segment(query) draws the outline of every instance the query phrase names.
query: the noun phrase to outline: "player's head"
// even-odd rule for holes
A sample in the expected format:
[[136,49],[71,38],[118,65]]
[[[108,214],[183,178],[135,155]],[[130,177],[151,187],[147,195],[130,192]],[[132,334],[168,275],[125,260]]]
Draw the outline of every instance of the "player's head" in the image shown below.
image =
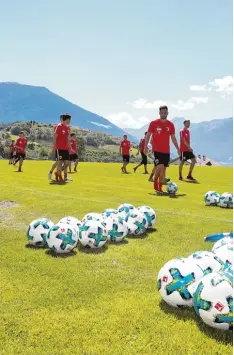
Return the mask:
[[148,132],[145,132],[145,136],[146,136]]
[[184,122],[184,126],[185,128],[189,128],[190,126],[190,120],[185,120]]
[[71,116],[70,114],[66,113],[64,115],[63,113],[60,117],[61,123],[65,125],[69,125],[70,124]]
[[160,119],[165,119],[163,120],[167,119],[168,113],[168,108],[165,104],[164,106],[160,106],[159,111]]
[[76,134],[75,133],[71,133],[70,137],[73,139],[76,139]]
[[126,134],[123,136],[124,140],[127,140],[127,135]]
[[25,135],[24,131],[20,131],[19,136],[21,138],[25,137]]

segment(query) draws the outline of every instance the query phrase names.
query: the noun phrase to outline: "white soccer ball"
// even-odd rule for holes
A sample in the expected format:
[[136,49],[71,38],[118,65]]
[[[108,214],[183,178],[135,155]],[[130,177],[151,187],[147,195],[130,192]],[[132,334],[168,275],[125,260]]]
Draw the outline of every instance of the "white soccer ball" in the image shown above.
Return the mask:
[[214,328],[225,330],[231,329],[233,325],[233,280],[232,276],[228,273],[219,272],[221,273],[212,273],[207,275],[201,280],[196,289],[193,300],[194,304],[194,308],[198,316],[208,325]]
[[118,208],[118,212],[120,216],[127,219],[126,216],[128,216],[130,212],[133,212],[136,208],[131,204],[126,203],[121,205]]
[[75,230],[71,224],[69,224],[63,223],[65,224],[59,223],[61,224],[54,225],[50,230],[47,237],[47,242],[49,247],[52,252],[60,254],[64,253],[68,253],[72,251],[77,245],[78,241],[78,237],[77,230]]
[[146,218],[144,214],[137,210],[132,211],[134,212],[130,212],[130,213],[127,220],[129,233],[131,235],[140,235],[144,233],[148,227],[147,219]]
[[89,213],[85,215],[82,220],[82,224],[86,223],[88,221],[98,221],[102,222],[103,220],[103,216],[99,213]]
[[208,191],[204,196],[204,200],[206,205],[209,206],[217,206],[219,202],[220,198],[220,195],[215,191]]
[[207,251],[199,251],[192,254],[188,257],[188,259],[192,259],[198,265],[201,267],[204,273],[204,275],[209,274],[207,273],[217,272],[221,271],[223,267],[223,263],[218,257],[215,253]]
[[115,242],[117,243],[120,242],[127,236],[128,232],[128,225],[126,221],[122,218],[118,216],[116,217],[107,217],[104,222],[107,237],[108,241]]
[[233,245],[226,244],[217,249],[216,248],[214,252],[223,263],[224,264],[224,268],[229,267],[227,266],[233,265]]
[[166,263],[161,269],[158,274],[157,280],[158,290],[164,300],[170,305],[174,307],[178,307],[187,306],[192,307],[193,303],[193,298],[194,284],[204,276],[202,269],[192,260],[187,259],[183,258],[174,259]]
[[227,237],[225,237],[221,239],[216,242],[213,246],[212,251],[215,252],[215,250],[216,250],[225,245],[227,245],[232,246],[233,244],[233,238]]
[[80,226],[79,239],[80,242],[83,246],[91,248],[100,248],[105,245],[107,241],[107,237],[105,227],[100,221],[90,220],[88,220],[88,221]]
[[145,215],[147,222],[147,228],[149,229],[153,227],[156,223],[156,212],[151,207],[147,206],[142,206],[138,207],[138,210]]
[[28,228],[26,236],[28,240],[29,244],[38,247],[43,247],[47,245],[47,241],[46,239],[50,229],[54,224],[51,220],[45,218],[41,218],[31,222]]
[[176,183],[172,182],[171,182],[167,184],[167,190],[168,194],[174,194],[178,191],[178,187]]
[[102,213],[103,219],[105,219],[109,217],[117,217],[118,215],[118,210],[114,209],[105,209]]
[[231,193],[226,192],[221,195],[220,194],[219,206],[222,208],[228,208],[232,209],[233,207],[233,194]]
[[63,223],[71,225],[77,232],[78,235],[79,233],[79,226],[81,225],[81,221],[76,218],[77,217],[67,216],[69,217],[65,217],[61,219],[58,223],[59,224],[65,224]]

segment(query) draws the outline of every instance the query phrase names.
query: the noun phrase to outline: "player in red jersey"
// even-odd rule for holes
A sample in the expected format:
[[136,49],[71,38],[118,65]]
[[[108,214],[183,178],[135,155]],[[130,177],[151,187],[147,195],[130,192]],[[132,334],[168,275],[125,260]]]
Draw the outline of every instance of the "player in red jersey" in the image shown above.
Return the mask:
[[127,139],[127,135],[124,135],[123,138],[124,138],[123,140],[120,144],[120,154],[122,154],[123,160],[123,166],[121,168],[122,172],[126,174],[127,174],[127,172],[126,168],[130,161],[130,154],[131,144],[129,140]]
[[10,165],[13,164],[14,160],[15,146],[15,142],[13,139],[10,145],[10,154],[9,163]]
[[189,180],[195,181],[195,180],[192,175],[192,174],[196,161],[195,154],[194,156],[193,150],[190,145],[190,133],[189,129],[190,125],[190,120],[185,120],[184,123],[184,127],[180,132],[180,153],[181,151],[180,158],[181,162],[179,166],[179,180],[183,180],[182,172],[184,163],[188,160],[191,160],[191,163],[189,171],[187,178]]
[[140,163],[135,167],[134,168],[134,172],[136,172],[138,168],[142,165],[144,165],[145,174],[149,174],[147,170],[147,166],[148,162],[147,155],[145,153],[145,138],[147,134],[147,132],[145,132],[145,134],[144,138],[141,139],[138,150],[137,154],[138,156],[140,152],[142,157],[141,163]]
[[69,149],[70,158],[69,171],[71,174],[71,165],[73,161],[75,165],[74,168],[74,172],[77,172],[77,166],[79,161],[78,156],[78,152],[77,141],[75,133],[72,133],[70,136],[70,151]]
[[[71,115],[67,114],[62,114],[60,118],[62,122],[55,127],[53,143],[54,147],[54,150],[56,153],[57,168],[57,172],[55,173],[55,177],[57,182],[69,181],[73,181],[67,176],[67,169],[69,165],[70,161],[69,162],[70,156],[69,157],[70,141],[70,128],[69,126],[71,118]],[[62,175],[63,165],[64,167],[64,179],[63,181]]]
[[[55,152],[53,148],[53,160],[55,160],[55,161],[51,167],[48,174],[48,179],[50,180],[52,179],[52,175],[57,166],[56,152]],[[62,116],[64,115],[60,115],[60,123],[62,123]],[[57,126],[56,124],[54,127],[54,132]]]
[[13,164],[14,166],[18,161],[19,163],[19,165],[18,172],[22,172],[23,161],[25,160],[26,156],[27,143],[27,139],[25,136],[25,135],[24,131],[21,131],[19,135],[19,137],[16,141],[15,145],[16,153],[15,160]]
[[163,192],[162,187],[165,181],[166,169],[169,165],[170,159],[170,137],[179,155],[180,155],[180,151],[175,135],[175,129],[174,125],[171,121],[167,120],[168,114],[168,106],[161,106],[159,109],[160,118],[153,121],[150,124],[146,138],[145,146],[147,147],[152,135],[152,146],[154,154],[155,162],[154,162],[157,167],[154,178],[154,187],[155,191],[159,192]]

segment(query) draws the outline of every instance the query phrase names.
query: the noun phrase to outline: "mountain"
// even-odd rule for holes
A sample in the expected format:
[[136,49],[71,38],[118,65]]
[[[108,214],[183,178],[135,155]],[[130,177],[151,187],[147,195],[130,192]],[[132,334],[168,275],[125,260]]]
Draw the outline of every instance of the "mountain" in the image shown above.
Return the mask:
[[[59,121],[60,113],[69,112],[72,116],[71,126],[77,126],[94,131],[100,131],[117,137],[119,136],[123,136],[126,132],[113,124],[103,117],[88,111],[53,93],[44,87],[39,87],[14,83],[0,83],[0,123],[10,123],[16,121],[34,121],[42,123],[55,123]],[[131,141],[135,142],[138,140],[133,136],[129,136]]]
[[[233,159],[233,119],[231,116],[230,118],[216,119],[211,121],[207,121],[196,123],[191,122],[190,133],[191,131],[191,145],[195,153],[203,155],[208,156],[212,159],[225,165],[232,165]],[[179,140],[179,132],[183,127],[183,121],[186,119],[182,117],[175,117],[172,121],[175,126],[177,139]],[[148,128],[148,124],[137,130],[133,129],[127,131],[139,139],[143,137],[144,133]],[[172,152],[175,151],[173,147]]]

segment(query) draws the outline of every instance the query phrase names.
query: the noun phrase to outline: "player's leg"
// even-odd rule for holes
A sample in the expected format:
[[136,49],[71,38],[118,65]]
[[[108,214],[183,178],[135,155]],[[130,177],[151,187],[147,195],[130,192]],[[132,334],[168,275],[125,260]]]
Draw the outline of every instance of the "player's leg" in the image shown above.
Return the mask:
[[22,155],[21,154],[19,161],[19,165],[18,172],[22,172],[23,160],[24,162],[25,157]]
[[153,182],[154,181],[154,177],[156,170],[156,166],[154,165],[151,173],[149,178],[149,182]]
[[179,171],[179,180],[183,180],[183,175],[182,173],[184,164],[185,160],[184,162],[184,156],[182,151],[180,158]]
[[72,181],[72,179],[67,176],[67,172],[70,165],[70,158],[69,151],[63,151],[64,168],[64,180],[67,181]]
[[144,166],[145,174],[149,174],[148,171],[147,166],[148,162],[147,155],[146,156],[143,152],[142,155],[142,161]]
[[48,179],[51,180],[52,179],[52,175],[57,166],[57,161],[55,161],[51,167],[48,174]]
[[77,172],[77,168],[79,161],[78,156],[76,160],[75,159],[74,172]]
[[73,172],[71,171],[72,163],[72,162],[71,158],[70,156],[69,166],[68,164],[69,173]]
[[168,153],[160,153],[158,157],[159,164],[162,165],[160,172],[158,186],[158,190],[156,191],[163,192],[162,187],[165,183],[166,170],[169,165],[170,159],[170,154]]
[[135,167],[134,167],[133,171],[134,169],[134,172],[136,172],[138,168],[142,165],[142,162],[140,163]]
[[188,177],[187,175],[187,179],[191,180],[195,180],[192,175],[193,170],[196,163],[195,155],[192,159],[191,157],[191,162]]

